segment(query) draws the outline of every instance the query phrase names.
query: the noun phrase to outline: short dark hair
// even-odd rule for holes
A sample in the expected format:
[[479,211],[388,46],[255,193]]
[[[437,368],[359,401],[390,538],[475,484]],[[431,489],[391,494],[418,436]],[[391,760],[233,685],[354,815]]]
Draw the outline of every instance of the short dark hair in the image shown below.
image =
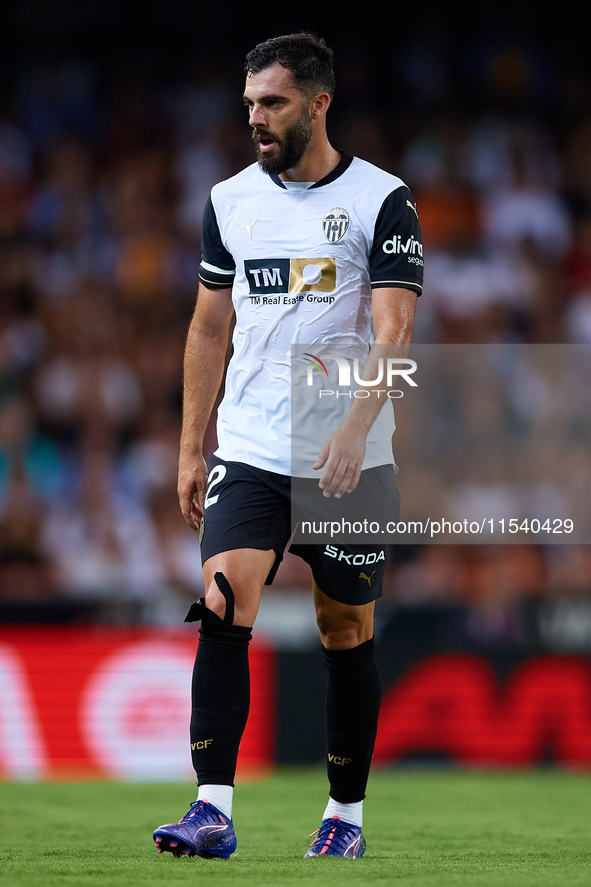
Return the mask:
[[302,32],[272,38],[260,43],[247,54],[245,69],[247,76],[255,74],[277,62],[290,71],[294,86],[311,96],[320,91],[326,91],[333,99],[335,88],[335,78],[333,68],[334,54],[323,38],[307,32]]

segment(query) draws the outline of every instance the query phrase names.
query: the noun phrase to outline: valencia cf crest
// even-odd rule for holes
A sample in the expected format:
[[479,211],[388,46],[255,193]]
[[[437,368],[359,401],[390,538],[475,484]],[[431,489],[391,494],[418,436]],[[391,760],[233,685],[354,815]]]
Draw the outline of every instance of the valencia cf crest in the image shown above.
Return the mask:
[[326,214],[323,220],[323,227],[324,233],[328,241],[333,244],[341,240],[347,231],[349,226],[349,215],[345,209],[338,207],[331,210]]

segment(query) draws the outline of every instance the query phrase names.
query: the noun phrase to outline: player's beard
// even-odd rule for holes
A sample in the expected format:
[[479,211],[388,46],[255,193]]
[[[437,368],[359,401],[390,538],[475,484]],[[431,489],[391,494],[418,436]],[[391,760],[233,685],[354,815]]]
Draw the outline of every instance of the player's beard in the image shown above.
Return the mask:
[[[254,141],[258,162],[263,171],[271,175],[279,175],[296,166],[301,159],[308,146],[312,136],[312,124],[306,108],[297,120],[289,127],[285,131],[280,139],[268,132],[253,130],[252,136]],[[260,151],[259,140],[261,138],[273,138],[279,151],[273,156]]]

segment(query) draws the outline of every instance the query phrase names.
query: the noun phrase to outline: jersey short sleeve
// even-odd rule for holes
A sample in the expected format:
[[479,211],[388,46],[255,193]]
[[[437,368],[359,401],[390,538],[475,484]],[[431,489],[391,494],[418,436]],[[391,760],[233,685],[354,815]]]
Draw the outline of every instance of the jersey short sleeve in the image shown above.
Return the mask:
[[233,257],[225,247],[222,241],[217,218],[211,197],[209,197],[204,210],[201,247],[202,256],[199,271],[199,279],[208,289],[219,289],[231,287],[233,283],[236,271]]
[[424,262],[421,232],[416,206],[411,192],[407,186],[403,185],[392,191],[384,200],[376,218],[373,240],[369,260],[371,287],[398,287],[412,289],[420,295],[422,291]]

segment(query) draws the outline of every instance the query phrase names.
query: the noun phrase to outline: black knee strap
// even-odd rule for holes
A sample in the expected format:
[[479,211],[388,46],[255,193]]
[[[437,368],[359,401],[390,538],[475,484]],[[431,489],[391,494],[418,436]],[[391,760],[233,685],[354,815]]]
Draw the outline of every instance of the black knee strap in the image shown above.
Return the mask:
[[211,610],[206,607],[204,598],[193,604],[184,620],[186,622],[196,622],[201,621],[203,625],[211,627],[217,627],[223,625],[232,625],[234,618],[234,595],[231,586],[223,573],[218,571],[214,575],[214,579],[225,600],[225,614],[223,619]]

